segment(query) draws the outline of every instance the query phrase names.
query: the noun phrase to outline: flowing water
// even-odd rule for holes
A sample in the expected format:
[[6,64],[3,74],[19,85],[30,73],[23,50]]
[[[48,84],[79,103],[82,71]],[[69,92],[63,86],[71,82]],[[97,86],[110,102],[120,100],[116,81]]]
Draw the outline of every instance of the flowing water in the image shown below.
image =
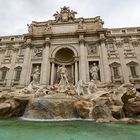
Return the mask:
[[92,114],[93,110],[93,107],[91,107],[93,106],[89,107],[89,119],[93,119],[93,115],[92,117],[93,113]]
[[140,140],[140,125],[131,125],[119,123],[95,123],[92,121],[68,121],[54,122],[34,122],[22,120],[14,119],[12,120],[0,120],[0,140]]

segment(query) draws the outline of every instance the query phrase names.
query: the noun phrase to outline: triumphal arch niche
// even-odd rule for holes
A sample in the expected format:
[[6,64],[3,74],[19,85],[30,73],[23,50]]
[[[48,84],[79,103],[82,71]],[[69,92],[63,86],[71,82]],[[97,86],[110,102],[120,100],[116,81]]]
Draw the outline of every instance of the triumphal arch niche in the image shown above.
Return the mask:
[[[32,67],[31,74],[34,68],[38,63],[40,66],[40,84],[58,84],[66,75],[65,82],[72,84],[76,84],[80,80],[87,82],[96,77],[95,81],[96,80],[101,80],[100,71],[99,65],[101,65],[100,60],[99,54],[100,36],[100,32],[101,32],[103,39],[105,32],[102,28],[103,21],[98,17],[87,19],[81,18],[77,18],[74,16],[78,13],[65,6],[58,12],[58,11],[54,14],[55,20],[51,20],[44,22],[37,22],[33,21],[31,25],[28,26],[29,33],[25,37],[27,41],[32,43],[32,49],[36,50],[33,52],[39,52],[36,56],[36,60],[31,59]],[[93,76],[94,74],[92,66],[96,64],[99,69],[94,73],[98,76]],[[60,69],[65,70],[66,68],[67,74],[63,77]],[[43,59],[37,60],[38,56]],[[98,32],[97,34],[97,30],[101,30],[103,31]],[[41,49],[41,43],[43,44]],[[40,51],[42,52],[42,56],[41,55]]]
[[74,84],[78,81],[79,72],[78,69],[78,53],[77,51],[74,47],[70,45],[65,45],[67,46],[59,46],[55,49],[54,50],[52,53],[51,62],[51,84],[55,84],[59,83],[59,82],[61,78],[60,76],[61,76],[59,72],[59,68],[63,65],[67,70],[67,79],[69,83]]

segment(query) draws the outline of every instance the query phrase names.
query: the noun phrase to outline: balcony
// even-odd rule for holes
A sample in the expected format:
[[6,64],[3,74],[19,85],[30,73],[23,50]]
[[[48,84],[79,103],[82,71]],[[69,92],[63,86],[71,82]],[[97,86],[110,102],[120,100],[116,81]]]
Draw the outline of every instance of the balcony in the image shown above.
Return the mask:
[[136,57],[136,56],[133,50],[131,49],[126,49],[125,51],[124,49],[124,54],[126,58],[135,57]]
[[0,80],[0,85],[4,87],[6,86],[7,79],[3,80]]
[[18,55],[17,58],[16,63],[23,63],[24,59],[24,55]]
[[111,79],[112,83],[117,84],[123,84],[124,82],[123,76],[116,76],[118,77],[114,76],[111,76]]
[[12,57],[10,56],[5,56],[2,62],[2,64],[7,64],[11,63],[12,59]]
[[108,50],[108,58],[110,59],[114,58],[118,58],[118,52],[115,50]]
[[133,77],[135,76],[129,76],[129,79],[130,83],[134,84],[138,84],[136,83],[140,84],[140,75],[136,75],[138,76]]
[[12,86],[19,85],[19,80],[13,79],[11,83]]

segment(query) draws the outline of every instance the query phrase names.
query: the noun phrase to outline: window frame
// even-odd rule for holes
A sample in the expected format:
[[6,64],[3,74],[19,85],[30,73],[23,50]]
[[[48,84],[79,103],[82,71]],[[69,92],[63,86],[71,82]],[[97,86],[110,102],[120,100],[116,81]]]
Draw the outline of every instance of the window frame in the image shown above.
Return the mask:
[[108,43],[107,47],[108,51],[113,52],[115,51],[115,47],[113,43]]
[[20,67],[16,67],[15,70],[14,82],[15,81],[20,81],[21,74],[22,70],[22,67],[18,66]]

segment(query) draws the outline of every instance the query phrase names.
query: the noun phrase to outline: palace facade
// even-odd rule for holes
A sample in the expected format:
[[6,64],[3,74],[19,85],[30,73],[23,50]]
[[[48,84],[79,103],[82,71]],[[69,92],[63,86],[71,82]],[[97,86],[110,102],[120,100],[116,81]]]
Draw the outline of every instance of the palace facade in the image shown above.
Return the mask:
[[31,82],[32,78],[32,74],[37,65],[40,69],[40,84],[45,85],[52,85],[58,82],[58,78],[57,71],[58,67],[64,64],[68,71],[68,78],[69,82],[73,84],[77,83],[77,81],[82,80],[85,82],[89,82],[92,78],[91,75],[90,70],[94,63],[99,68],[98,75],[98,80],[102,83],[113,83],[116,85],[120,85],[124,83],[130,83],[134,84],[137,89],[140,89],[140,27],[120,28],[104,28],[102,23],[104,23],[100,17],[90,18],[75,18],[76,12],[69,9],[69,7],[64,6],[58,13],[58,11],[54,14],[55,20],[50,20],[42,22],[38,22],[34,21],[28,26],[28,34],[9,36],[0,36],[0,90],[13,90],[18,88],[22,88],[26,86]]

